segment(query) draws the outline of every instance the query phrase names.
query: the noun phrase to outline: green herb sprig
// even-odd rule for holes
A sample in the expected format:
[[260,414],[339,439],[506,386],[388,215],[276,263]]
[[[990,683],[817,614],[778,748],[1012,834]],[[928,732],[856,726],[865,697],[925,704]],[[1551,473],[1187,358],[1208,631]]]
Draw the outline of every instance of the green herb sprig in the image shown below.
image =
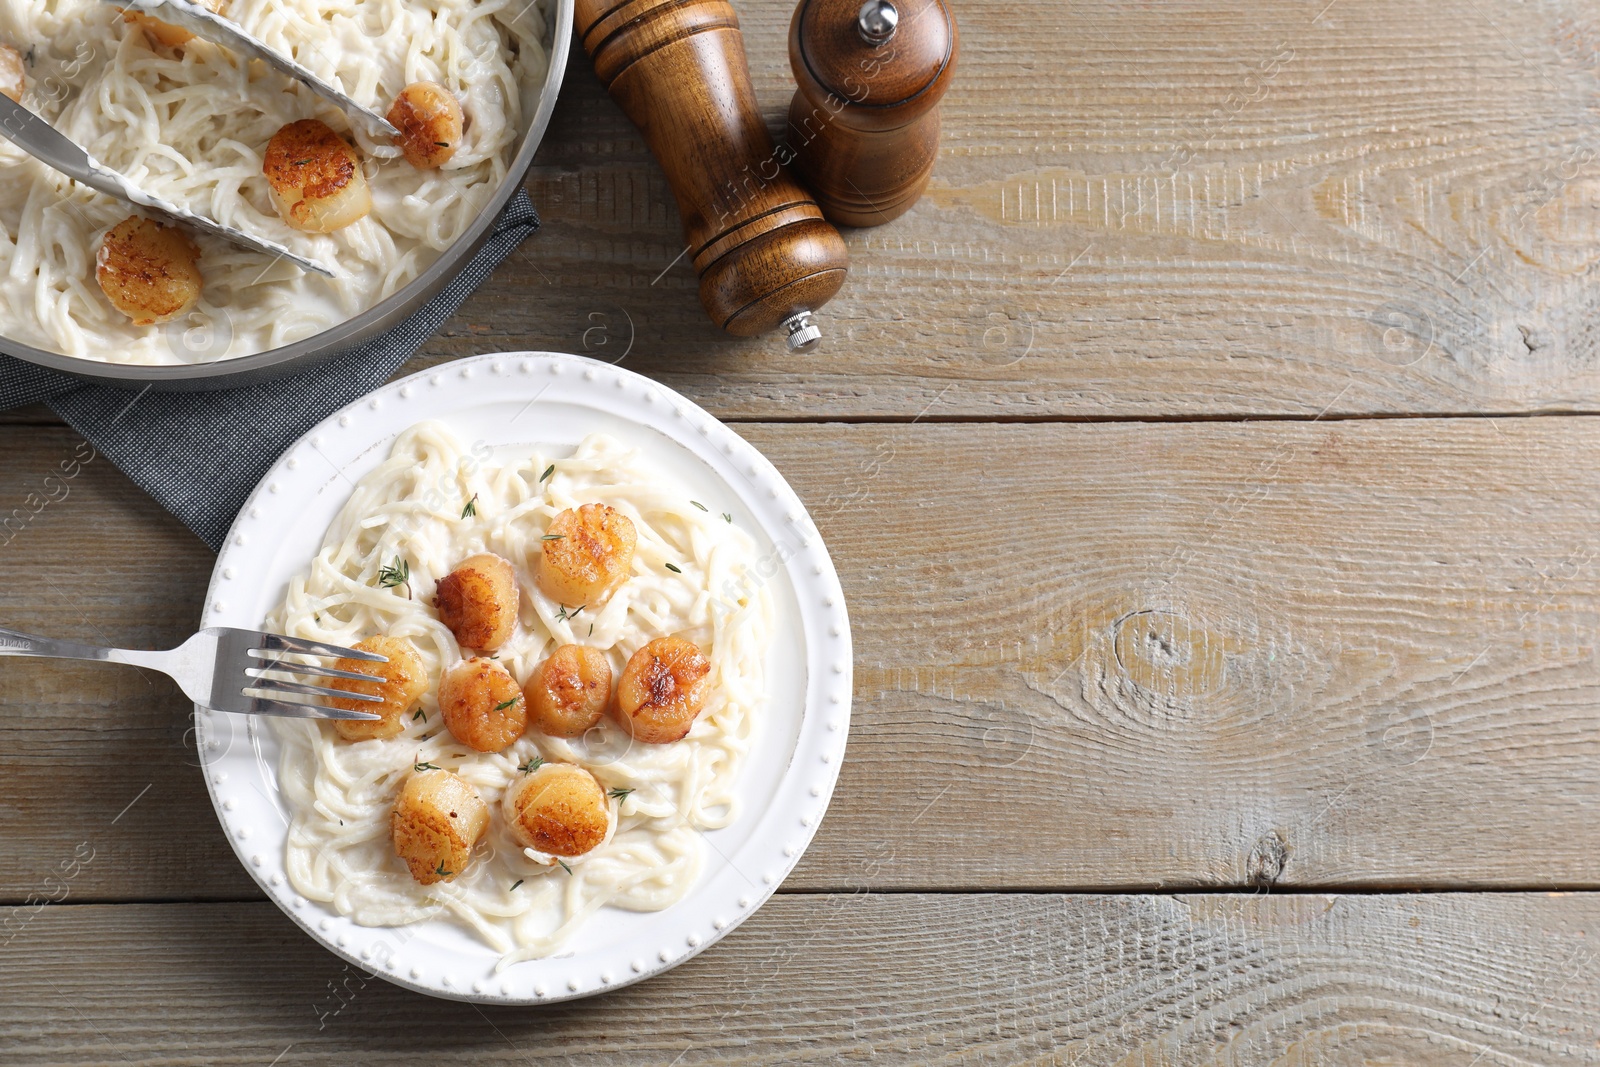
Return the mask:
[[524,774],[529,774],[533,773],[543,766],[545,762],[542,757],[534,756],[525,763],[518,766],[518,770]]
[[381,566],[377,574],[379,585],[384,588],[405,587],[407,599],[412,599],[412,594],[409,579],[410,573],[408,560],[397,554],[391,563]]
[[462,520],[477,515],[477,503],[479,494],[475,493],[467,502],[463,508],[461,514]]

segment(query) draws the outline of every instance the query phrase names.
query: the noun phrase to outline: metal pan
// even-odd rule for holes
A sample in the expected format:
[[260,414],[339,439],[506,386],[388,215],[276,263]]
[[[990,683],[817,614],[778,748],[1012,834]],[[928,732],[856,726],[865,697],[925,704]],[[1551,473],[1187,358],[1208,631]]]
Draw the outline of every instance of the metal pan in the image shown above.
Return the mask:
[[321,333],[295,343],[243,357],[189,365],[169,366],[115,364],[43,351],[0,336],[0,352],[52,369],[103,384],[176,391],[230,388],[256,384],[339,355],[397,326],[439,293],[487,240],[496,220],[523,183],[550,120],[564,74],[572,32],[573,0],[547,0],[545,13],[549,35],[549,67],[527,129],[502,186],[463,235],[414,281],[368,310]]

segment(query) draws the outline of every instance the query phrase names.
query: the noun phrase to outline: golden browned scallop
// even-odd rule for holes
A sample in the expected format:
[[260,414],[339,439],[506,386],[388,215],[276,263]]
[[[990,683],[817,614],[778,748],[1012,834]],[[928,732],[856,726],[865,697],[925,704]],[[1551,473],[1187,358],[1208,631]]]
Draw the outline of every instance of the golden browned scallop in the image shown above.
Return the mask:
[[604,790],[588,770],[571,764],[545,763],[533,772],[512,783],[503,796],[502,809],[507,826],[516,840],[525,847],[554,856],[569,858],[585,854],[603,842],[609,829],[610,814]]
[[451,772],[439,768],[415,772],[407,779],[396,801],[391,818],[391,831],[395,852],[407,865],[413,878],[424,885],[453,880],[468,864],[473,847],[482,836],[489,823],[489,808],[472,785]]
[[408,162],[419,169],[436,169],[454,157],[462,138],[464,121],[462,109],[457,98],[444,86],[431,82],[417,82],[403,89],[386,117],[401,133],[395,142],[401,147]]
[[346,710],[370,712],[381,716],[380,720],[334,720],[334,728],[345,740],[356,741],[393,737],[403,731],[408,718],[429,685],[426,669],[414,645],[406,639],[380,636],[359,641],[354,649],[388,657],[385,663],[340,658],[332,665],[337,669],[374,675],[382,680],[376,684],[339,679],[326,682],[329,688],[380,696],[382,703],[336,698],[329,698],[330,706]]
[[446,726],[457,740],[478,751],[493,752],[503,749],[521,736],[526,726],[526,702],[516,681],[502,665],[492,659],[475,658],[464,661],[446,672],[439,685],[439,702]]
[[22,56],[16,49],[0,44],[0,94],[5,96],[16,102],[20,102],[25,88],[26,76],[26,67]]
[[712,667],[696,643],[680,638],[668,637],[652,641],[633,654],[623,671],[617,692],[618,718],[631,737],[644,742],[655,744],[674,742],[686,736],[704,704],[706,679]]
[[[194,39],[195,35],[187,30],[138,11],[129,9],[124,11],[124,20],[140,27],[153,45],[169,48],[178,48]],[[201,0],[204,6],[214,13],[220,12],[221,0]]]
[[437,584],[435,603],[442,623],[452,631],[458,643],[465,648],[493,652],[512,636],[517,622],[519,594],[514,569],[510,562],[494,554],[484,553],[467,558]]
[[594,607],[608,599],[629,576],[637,539],[633,522],[621,512],[604,504],[592,503],[560,512],[551,523],[542,540],[537,569],[537,583],[547,596],[568,607],[587,606]]
[[200,250],[181,230],[133,215],[117,225],[105,234],[96,258],[96,279],[111,304],[139,327],[169,321],[191,308],[200,296],[204,281],[198,265]]
[[277,212],[290,227],[307,232],[330,233],[350,225],[369,214],[372,204],[370,189],[355,149],[326,124],[312,118],[286,124],[271,138],[265,152],[263,168]]
[[579,737],[600,719],[611,696],[612,669],[604,654],[597,649],[565,644],[535,669],[524,689],[531,722],[547,735],[568,738]]

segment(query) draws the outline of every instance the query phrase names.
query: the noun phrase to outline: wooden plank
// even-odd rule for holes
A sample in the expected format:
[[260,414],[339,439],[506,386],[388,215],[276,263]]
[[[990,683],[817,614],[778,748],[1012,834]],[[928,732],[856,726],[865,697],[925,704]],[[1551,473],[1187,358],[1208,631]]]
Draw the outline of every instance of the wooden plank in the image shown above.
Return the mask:
[[1575,1064],[1600,1062],[1600,900],[1588,895],[1499,894],[1479,896],[809,896],[776,898],[724,941],[664,976],[593,999],[543,1008],[486,1008],[429,999],[363,975],[316,946],[270,904],[48,907],[0,950],[0,1057],[35,1067],[91,1063],[249,1065],[433,1063],[647,1065],[874,1063],[1305,1065],[1374,1063]]
[[[1139,888],[1183,886],[1586,887],[1600,886],[1600,795],[1593,789],[1600,683],[1594,517],[1600,509],[1600,421],[1581,418],[1020,426],[745,426],[740,429],[792,479],[831,548],[848,596],[857,648],[854,731],[836,799],[791,888]],[[11,741],[0,755],[0,823],[15,860],[0,868],[0,900],[21,900],[72,843],[91,837],[114,857],[82,880],[78,899],[232,899],[257,895],[217,831],[187,745],[182,701],[168,683],[98,666],[8,660],[0,674],[0,715]],[[0,616],[21,629],[151,644],[180,640],[194,624],[211,559],[202,546],[98,459],[6,549]],[[32,486],[73,447],[65,431],[3,429],[0,443],[20,486]]]
[[[739,342],[717,334],[700,313],[669,190],[642,143],[577,54],[530,185],[546,226],[425,351],[434,360],[501,348],[550,348],[616,359],[685,391],[722,416],[1106,416],[1592,410],[1600,375],[1587,274],[1595,261],[1600,145],[1592,121],[1600,17],[1574,1],[1519,5],[1514,13],[1473,0],[1443,0],[1426,11],[1381,0],[1246,0],[1228,5],[969,1],[961,4],[962,64],[944,104],[944,149],[927,198],[890,226],[848,233],[855,268],[844,292],[820,316],[830,339],[819,352],[790,356],[775,338]],[[777,130],[793,89],[786,52],[789,0],[740,0],[757,97]]]
[[[259,896],[259,892],[211,824],[199,823],[202,832],[163,842],[165,820],[205,815],[210,807],[193,742],[189,705],[173,682],[152,672],[79,662],[7,659],[0,663],[0,720],[7,732],[0,774],[13,780],[0,794],[0,840],[26,848],[26,877],[6,876],[4,899],[22,899],[81,840],[92,839],[101,859],[100,874],[84,885],[103,899],[177,895],[188,871],[204,871],[202,896]],[[173,648],[196,630],[214,556],[209,549],[72,431],[58,427],[0,427],[0,454],[7,456],[0,506],[0,565],[6,578],[0,597],[0,624],[24,631],[120,647]],[[87,791],[72,800],[62,790]]]

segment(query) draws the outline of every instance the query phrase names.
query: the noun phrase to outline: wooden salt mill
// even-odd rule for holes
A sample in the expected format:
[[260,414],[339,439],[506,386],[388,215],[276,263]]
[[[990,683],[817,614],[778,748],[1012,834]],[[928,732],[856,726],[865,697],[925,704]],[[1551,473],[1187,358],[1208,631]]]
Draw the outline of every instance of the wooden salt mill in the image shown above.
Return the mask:
[[737,16],[728,0],[576,0],[574,23],[602,83],[642,133],[674,192],[700,286],[700,300],[715,324],[738,336],[752,336],[782,325],[792,350],[810,348],[822,334],[810,316],[839,291],[848,270],[847,248],[835,227],[825,220],[815,200],[787,174],[756,106]]
[[842,225],[875,226],[900,216],[921,197],[937,156],[940,126],[939,103],[949,85],[959,50],[956,22],[945,0],[801,0],[790,25],[789,55],[798,88],[790,107],[788,139],[796,171],[816,196],[828,218]]

